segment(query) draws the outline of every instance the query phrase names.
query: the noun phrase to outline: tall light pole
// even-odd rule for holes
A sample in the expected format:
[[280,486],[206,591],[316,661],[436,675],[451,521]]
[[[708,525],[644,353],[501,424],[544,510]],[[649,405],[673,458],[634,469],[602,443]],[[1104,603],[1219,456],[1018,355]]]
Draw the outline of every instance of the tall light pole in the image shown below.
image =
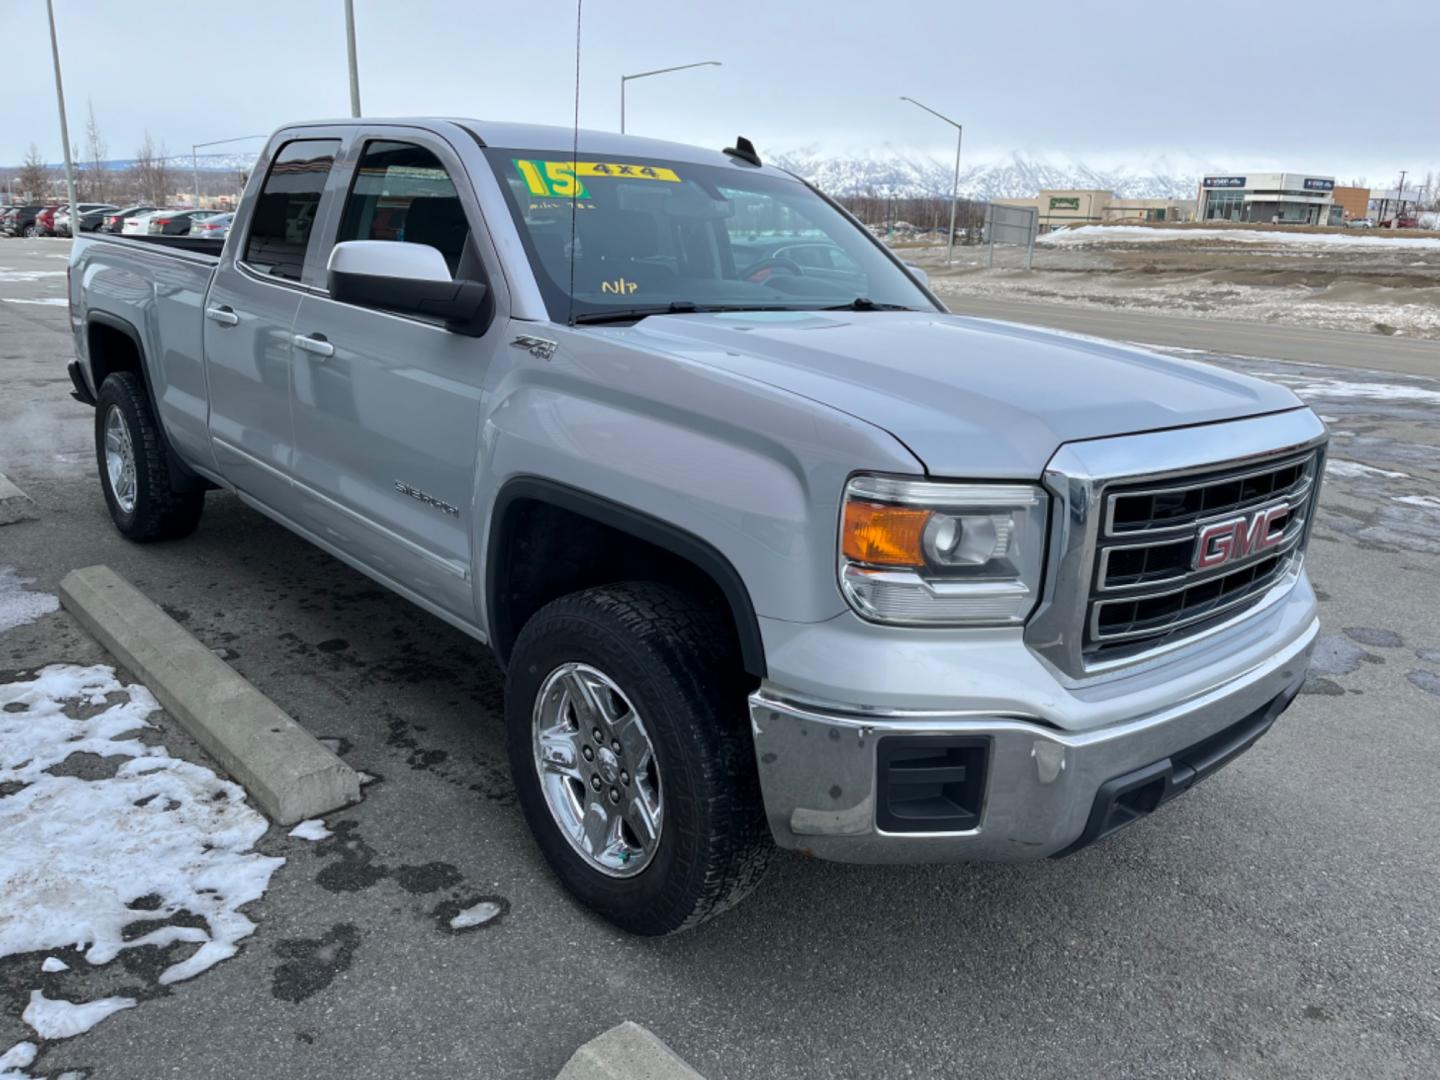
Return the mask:
[[622,75],[620,82],[620,132],[625,134],[625,92],[627,81],[678,71],[707,66],[723,66],[720,61],[711,60],[642,72],[629,75]]
[[268,138],[265,134],[247,136],[203,142],[192,144],[192,180],[194,185],[196,210],[200,208],[201,197],[198,174],[198,148],[249,140]]
[[900,100],[909,102],[956,128],[957,132],[957,146],[953,184],[949,236],[947,247],[947,265],[953,261],[953,251],[958,201],[958,185],[961,156],[961,145],[963,137],[963,126],[931,108],[907,96],[902,95]]
[[69,208],[72,236],[79,236],[80,224],[77,213],[75,184],[63,89],[53,6],[53,0],[47,0],[47,5],[58,106],[66,175]]
[[351,116],[357,118],[361,116],[354,15],[354,0],[345,0],[345,7]]

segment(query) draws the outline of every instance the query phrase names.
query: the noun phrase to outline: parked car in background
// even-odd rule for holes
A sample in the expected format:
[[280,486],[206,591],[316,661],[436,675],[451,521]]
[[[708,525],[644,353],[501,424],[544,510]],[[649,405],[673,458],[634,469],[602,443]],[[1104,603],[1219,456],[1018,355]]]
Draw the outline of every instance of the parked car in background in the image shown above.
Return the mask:
[[126,221],[138,215],[151,213],[157,208],[147,205],[138,205],[120,209],[105,215],[98,231],[109,233],[119,233]]
[[149,220],[153,215],[168,212],[162,209],[154,209],[135,214],[123,220],[120,231],[124,235],[148,235]]
[[146,230],[147,235],[187,235],[190,231],[192,220],[198,217],[212,216],[215,211],[194,209],[156,211],[148,216]]
[[[97,203],[80,203],[75,207],[81,218],[80,231],[95,231],[105,212],[117,209],[113,204]],[[56,211],[53,227],[55,234],[59,236],[70,236],[72,232],[69,206],[63,205]]]
[[23,226],[22,217],[32,221],[34,213],[38,211],[39,206],[12,205],[0,210],[0,234],[11,236],[19,235]]
[[223,239],[227,236],[234,217],[234,213],[216,213],[203,217],[196,217],[191,221],[189,235],[193,237],[200,237],[214,239]]
[[48,205],[38,211],[31,226],[23,235],[49,237],[55,235],[54,228],[54,217],[59,208],[59,205]]
[[1349,220],[1346,224],[1351,228],[1373,228],[1375,224],[1374,219],[1367,217],[1362,217]]

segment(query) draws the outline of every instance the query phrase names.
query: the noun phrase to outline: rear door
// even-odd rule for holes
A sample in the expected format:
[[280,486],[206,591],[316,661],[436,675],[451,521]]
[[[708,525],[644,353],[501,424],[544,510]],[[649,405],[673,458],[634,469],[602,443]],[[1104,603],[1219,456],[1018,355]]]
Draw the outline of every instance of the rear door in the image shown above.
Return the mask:
[[273,157],[262,185],[247,203],[241,241],[226,248],[205,303],[204,343],[210,402],[209,429],[216,460],[223,476],[240,490],[286,516],[291,515],[294,438],[291,409],[292,326],[306,286],[302,283],[316,213],[341,144],[340,139],[307,137],[285,141]]
[[[496,316],[482,338],[453,333],[436,320],[391,313],[332,300],[323,288],[323,259],[316,259],[315,288],[304,295],[294,326],[295,474],[297,485],[316,497],[306,499],[307,526],[336,542],[435,612],[474,625],[476,609],[472,563],[473,492],[486,379],[508,310],[506,296],[496,295]],[[344,198],[325,243],[364,239],[427,244],[442,251],[454,277],[483,281],[493,289],[502,278],[465,170],[445,139],[413,128],[362,128],[346,156],[347,173],[331,183]]]

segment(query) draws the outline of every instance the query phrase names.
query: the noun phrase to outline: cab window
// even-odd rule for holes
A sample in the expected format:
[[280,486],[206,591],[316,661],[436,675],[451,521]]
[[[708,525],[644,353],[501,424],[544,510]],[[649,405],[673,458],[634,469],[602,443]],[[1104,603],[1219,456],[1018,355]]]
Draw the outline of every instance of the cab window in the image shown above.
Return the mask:
[[282,147],[272,163],[256,203],[249,229],[243,259],[252,268],[275,277],[296,281],[301,279],[307,249],[326,182],[340,144],[338,139],[295,140]]
[[437,248],[444,257],[453,276],[479,278],[479,272],[461,274],[461,264],[467,250],[470,228],[451,176],[432,152],[416,144],[377,140],[366,144],[343,209],[337,241],[374,240],[419,243]]

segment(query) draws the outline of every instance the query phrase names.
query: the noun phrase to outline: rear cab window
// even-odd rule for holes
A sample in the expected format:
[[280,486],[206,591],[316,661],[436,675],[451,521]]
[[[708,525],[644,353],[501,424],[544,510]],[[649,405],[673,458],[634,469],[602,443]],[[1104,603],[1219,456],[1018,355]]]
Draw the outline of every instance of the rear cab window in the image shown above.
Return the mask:
[[257,272],[289,281],[300,281],[324,189],[340,145],[339,139],[307,139],[287,142],[275,156],[253,209],[242,261]]

